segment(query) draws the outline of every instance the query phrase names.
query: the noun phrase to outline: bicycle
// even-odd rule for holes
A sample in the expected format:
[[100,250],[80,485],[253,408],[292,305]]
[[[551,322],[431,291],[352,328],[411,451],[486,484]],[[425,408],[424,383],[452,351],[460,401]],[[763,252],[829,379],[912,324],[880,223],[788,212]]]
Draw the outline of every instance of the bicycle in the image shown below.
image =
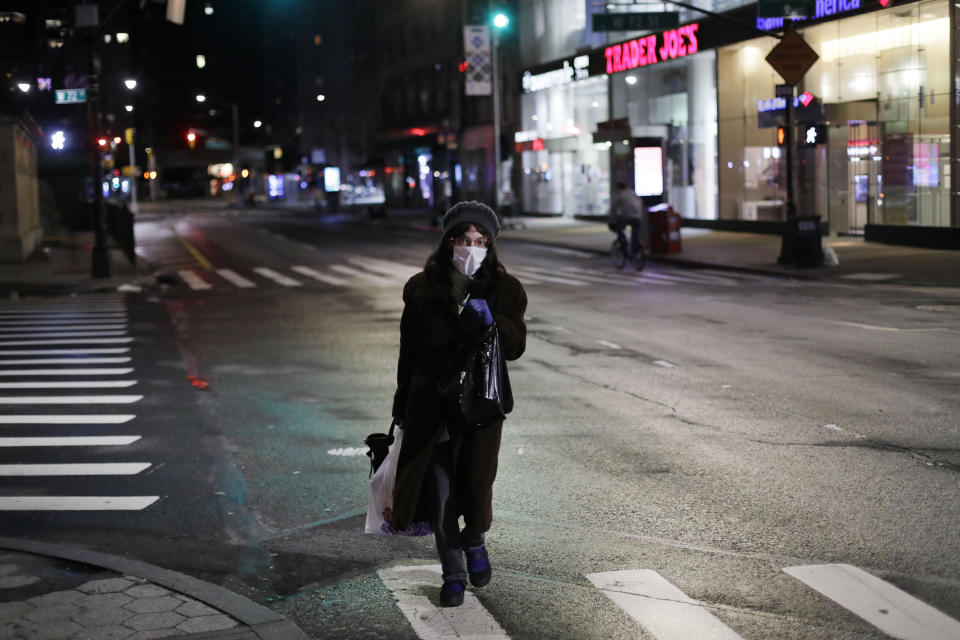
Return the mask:
[[[611,258],[615,267],[622,270],[626,265],[629,255],[629,243],[625,236],[621,233],[613,241],[611,248]],[[633,257],[631,262],[636,270],[642,270],[645,265],[645,251],[642,244],[638,244],[637,251]]]

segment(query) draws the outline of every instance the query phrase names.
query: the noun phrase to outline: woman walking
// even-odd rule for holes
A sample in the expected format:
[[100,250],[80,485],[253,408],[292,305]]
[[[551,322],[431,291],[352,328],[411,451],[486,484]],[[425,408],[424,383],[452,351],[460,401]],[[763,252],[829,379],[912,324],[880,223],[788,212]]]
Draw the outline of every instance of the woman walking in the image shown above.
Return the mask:
[[[404,286],[397,387],[392,417],[403,433],[393,497],[392,526],[401,531],[415,522],[431,522],[443,571],[443,586],[440,593],[442,606],[459,606],[463,601],[467,578],[475,588],[488,584],[492,573],[484,539],[492,520],[492,486],[496,475],[503,420],[477,428],[467,428],[459,411],[450,408],[437,390],[437,381],[446,370],[456,347],[496,323],[504,357],[509,360],[518,359],[525,349],[526,330],[523,317],[528,299],[521,285],[499,262],[494,242],[499,232],[499,222],[493,210],[478,201],[460,202],[443,215],[441,241],[427,261],[423,271],[413,276]],[[465,528],[460,531],[459,516],[464,518]]]

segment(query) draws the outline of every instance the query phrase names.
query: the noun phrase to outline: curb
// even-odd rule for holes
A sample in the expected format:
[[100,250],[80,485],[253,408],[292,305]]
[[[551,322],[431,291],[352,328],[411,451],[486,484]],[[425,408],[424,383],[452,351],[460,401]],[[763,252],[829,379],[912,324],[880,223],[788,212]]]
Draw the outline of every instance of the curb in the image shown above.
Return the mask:
[[247,626],[262,640],[310,640],[308,636],[287,618],[242,596],[217,585],[200,580],[191,576],[139,561],[76,547],[4,537],[0,537],[0,548],[81,563],[106,569],[125,575],[138,577],[191,597],[223,612]]

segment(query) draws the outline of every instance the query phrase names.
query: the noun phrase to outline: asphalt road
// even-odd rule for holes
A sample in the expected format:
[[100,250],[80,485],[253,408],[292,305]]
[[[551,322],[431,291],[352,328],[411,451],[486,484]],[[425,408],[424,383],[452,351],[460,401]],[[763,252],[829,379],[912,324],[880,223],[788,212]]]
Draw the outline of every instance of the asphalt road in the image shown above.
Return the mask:
[[[705,607],[717,621],[745,639],[886,638],[878,628],[783,570],[790,567],[839,563],[856,566],[953,617],[960,618],[960,393],[960,294],[957,290],[806,282],[727,272],[672,269],[652,264],[641,274],[615,272],[604,257],[506,240],[498,246],[503,260],[528,288],[528,351],[510,370],[517,405],[505,426],[495,498],[495,522],[488,538],[495,581],[478,593],[479,603],[512,638],[666,638],[637,621],[586,577],[592,573],[650,570]],[[431,540],[362,536],[367,470],[361,440],[390,424],[403,279],[421,266],[437,237],[424,230],[302,216],[197,214],[146,219],[137,228],[143,255],[169,272],[192,271],[168,285],[126,297],[137,390],[136,421],[97,428],[96,434],[140,433],[144,438],[125,448],[20,448],[0,451],[0,464],[124,461],[150,462],[149,470],[127,477],[5,478],[0,495],[157,495],[157,501],[139,511],[4,512],[5,534],[81,544],[142,559],[217,582],[282,611],[317,638],[418,638],[376,571],[393,567],[436,563]],[[50,425],[5,427],[4,435],[50,435]],[[56,435],[89,434],[89,426],[71,426]],[[24,413],[24,407],[4,407],[0,414]]]

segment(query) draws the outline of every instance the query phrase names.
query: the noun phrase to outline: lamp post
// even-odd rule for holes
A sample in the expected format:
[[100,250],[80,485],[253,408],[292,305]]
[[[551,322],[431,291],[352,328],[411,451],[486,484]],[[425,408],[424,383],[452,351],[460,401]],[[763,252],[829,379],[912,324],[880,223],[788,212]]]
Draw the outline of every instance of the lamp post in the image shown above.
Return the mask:
[[88,47],[88,61],[89,69],[87,93],[87,122],[91,169],[93,205],[94,244],[91,254],[91,274],[93,278],[107,278],[112,276],[112,267],[107,242],[105,207],[102,191],[102,172],[99,139],[101,124],[101,114],[99,108],[99,62],[95,52],[96,30],[92,29],[86,36]]
[[500,157],[501,153],[500,130],[501,111],[500,96],[500,77],[498,61],[499,31],[509,25],[509,17],[503,13],[498,13],[493,17],[492,44],[492,61],[493,83],[492,91],[493,97],[493,132],[494,178],[495,182],[494,189],[494,209],[499,215],[501,197],[501,173],[502,169]]

